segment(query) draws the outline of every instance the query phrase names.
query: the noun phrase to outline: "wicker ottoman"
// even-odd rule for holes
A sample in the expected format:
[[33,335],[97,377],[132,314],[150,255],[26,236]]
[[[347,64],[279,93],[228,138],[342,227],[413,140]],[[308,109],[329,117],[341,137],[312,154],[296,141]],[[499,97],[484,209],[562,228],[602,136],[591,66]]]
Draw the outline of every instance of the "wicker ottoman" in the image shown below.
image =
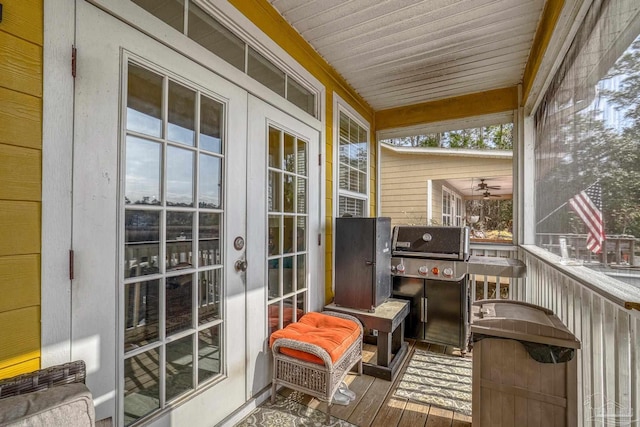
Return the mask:
[[351,368],[358,364],[358,375],[362,374],[362,347],[363,327],[355,317],[338,312],[324,312],[320,313],[308,313],[297,322],[273,333],[270,340],[274,361],[271,400],[275,400],[277,386],[281,385],[313,396],[327,403],[328,408],[326,421],[329,422],[331,414],[331,404],[335,393]]

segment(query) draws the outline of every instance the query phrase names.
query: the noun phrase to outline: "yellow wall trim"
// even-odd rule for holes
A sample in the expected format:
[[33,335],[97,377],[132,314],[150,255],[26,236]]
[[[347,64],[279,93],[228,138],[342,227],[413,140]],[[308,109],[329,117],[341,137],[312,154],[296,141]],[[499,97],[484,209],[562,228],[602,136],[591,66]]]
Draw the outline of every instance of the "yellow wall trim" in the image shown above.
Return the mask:
[[550,41],[554,30],[564,5],[564,0],[548,0],[545,4],[539,24],[535,34],[531,49],[523,75],[523,106],[529,95],[532,85]]
[[502,112],[517,109],[518,105],[518,95],[517,86],[504,88],[424,103],[378,111],[375,113],[376,130],[399,128],[422,124]]

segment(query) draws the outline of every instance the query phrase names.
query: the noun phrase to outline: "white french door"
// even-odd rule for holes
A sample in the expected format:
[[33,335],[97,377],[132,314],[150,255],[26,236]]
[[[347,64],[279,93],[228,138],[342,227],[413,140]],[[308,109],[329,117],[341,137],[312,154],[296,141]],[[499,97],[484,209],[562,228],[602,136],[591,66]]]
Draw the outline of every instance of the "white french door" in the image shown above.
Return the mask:
[[249,94],[248,107],[249,114],[248,133],[248,193],[247,208],[251,215],[257,214],[258,221],[249,220],[247,234],[260,240],[259,244],[248,246],[247,258],[252,268],[247,274],[247,322],[248,364],[247,377],[249,394],[254,395],[271,383],[271,354],[268,347],[270,333],[296,320],[306,311],[318,311],[324,304],[324,281],[321,274],[323,266],[318,240],[321,231],[319,191],[320,187],[319,144],[319,131]]
[[319,143],[320,122],[311,126],[264,102],[233,83],[84,0],[76,0],[77,75],[75,85],[72,242],[75,255],[75,276],[72,287],[72,358],[86,360],[88,371],[87,383],[95,399],[97,418],[113,417],[117,426],[141,422],[157,425],[215,425],[265,389],[271,381],[268,335],[311,310],[319,310],[324,303],[323,256],[319,246],[321,230]]
[[[119,425],[128,425],[151,416],[159,424],[170,420],[175,425],[214,425],[247,401],[245,278],[245,251],[251,240],[245,246],[247,221],[247,92],[91,5],[79,0],[77,6],[76,35],[78,54],[75,103],[73,182],[73,247],[75,254],[75,277],[72,290],[72,358],[85,360],[88,368],[87,383],[95,399],[97,418],[113,417]],[[256,232],[265,234],[257,224]]]

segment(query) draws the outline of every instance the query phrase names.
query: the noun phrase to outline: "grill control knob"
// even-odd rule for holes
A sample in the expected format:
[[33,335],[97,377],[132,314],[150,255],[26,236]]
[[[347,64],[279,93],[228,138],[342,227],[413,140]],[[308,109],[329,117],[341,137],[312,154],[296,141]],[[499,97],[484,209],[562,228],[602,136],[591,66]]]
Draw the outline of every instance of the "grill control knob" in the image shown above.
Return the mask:
[[445,268],[444,267],[442,274],[446,277],[452,277],[453,275],[453,269],[449,267]]
[[428,272],[428,268],[425,266],[420,266],[418,271],[420,275],[426,276]]
[[402,264],[400,264],[396,266],[396,271],[401,274],[405,272],[405,266]]

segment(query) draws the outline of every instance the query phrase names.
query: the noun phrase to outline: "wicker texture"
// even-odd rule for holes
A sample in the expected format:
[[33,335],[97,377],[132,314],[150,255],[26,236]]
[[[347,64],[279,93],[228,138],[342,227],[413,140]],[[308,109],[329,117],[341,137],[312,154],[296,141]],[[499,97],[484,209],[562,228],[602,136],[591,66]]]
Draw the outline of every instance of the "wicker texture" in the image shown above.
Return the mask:
[[74,383],[85,383],[86,371],[86,367],[84,361],[79,360],[47,368],[5,379],[0,381],[0,399],[27,393],[44,390],[56,386]]
[[[274,402],[276,393],[276,386],[281,385],[311,395],[328,404],[327,423],[330,419],[331,405],[334,395],[351,368],[358,363],[358,374],[362,374],[362,348],[363,328],[359,320],[352,316],[342,313],[325,311],[321,314],[347,319],[353,321],[359,326],[360,332],[359,336],[337,361],[333,363],[328,353],[319,346],[291,339],[281,338],[274,341],[272,348],[274,361],[272,389],[272,402]],[[304,361],[279,352],[281,347],[285,347],[306,352],[314,355],[323,360],[324,365]]]

